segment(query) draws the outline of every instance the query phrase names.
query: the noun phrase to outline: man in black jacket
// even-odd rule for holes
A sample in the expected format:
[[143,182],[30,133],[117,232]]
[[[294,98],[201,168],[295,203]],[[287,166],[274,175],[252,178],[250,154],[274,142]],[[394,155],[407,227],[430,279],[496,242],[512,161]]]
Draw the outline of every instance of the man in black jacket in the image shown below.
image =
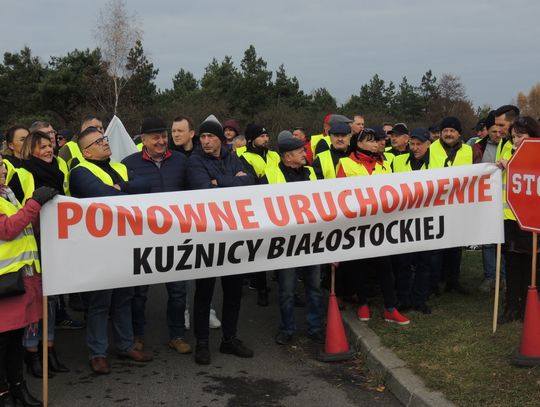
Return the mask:
[[[226,142],[222,126],[212,114],[199,126],[199,137],[201,148],[196,150],[190,157],[188,161],[188,178],[191,189],[223,188],[237,186],[253,185],[255,181],[253,176],[246,173],[239,158],[225,146]],[[242,275],[230,275],[221,277],[223,292],[222,321],[223,336],[219,352],[246,358],[253,357],[253,351],[249,349],[236,337],[238,317],[240,309],[243,277]],[[196,289],[194,301],[194,331],[197,341],[195,360],[198,364],[210,364],[209,337],[209,312],[216,278],[207,278],[196,280]]]
[[[158,118],[147,118],[143,121],[140,132],[143,146],[142,151],[133,154],[125,158],[122,162],[127,168],[136,174],[146,178],[149,184],[152,192],[166,192],[187,190],[186,179],[187,159],[185,155],[176,151],[171,151],[168,147],[168,135],[166,122]],[[168,294],[167,311],[167,319],[169,331],[169,347],[181,354],[191,353],[191,347],[185,339],[185,322],[184,318],[186,306],[186,281],[181,281],[165,283]],[[145,318],[145,308],[149,285],[136,286],[132,304],[132,318],[136,347],[140,350],[144,348]]]
[[[151,355],[135,348],[133,333],[131,313],[131,302],[133,295],[133,288],[126,287],[94,291],[84,293],[87,305],[87,343],[90,353],[90,367],[97,374],[110,374],[110,367],[106,358],[108,347],[108,323],[110,314],[114,329],[116,345],[119,357],[130,359],[137,362],[147,362],[153,359]],[[80,161],[70,172],[69,182],[72,196],[82,198],[123,195],[133,193],[141,193],[148,192],[145,179],[134,177],[123,164],[110,161],[111,151],[107,138],[101,131],[94,127],[90,127],[80,133],[77,143],[82,155]]]

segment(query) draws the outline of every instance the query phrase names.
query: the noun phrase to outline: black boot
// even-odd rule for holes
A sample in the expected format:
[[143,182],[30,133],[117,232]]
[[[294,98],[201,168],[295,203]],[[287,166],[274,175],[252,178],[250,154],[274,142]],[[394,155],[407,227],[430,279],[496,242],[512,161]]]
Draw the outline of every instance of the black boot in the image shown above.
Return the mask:
[[12,397],[11,393],[7,390],[0,394],[0,407],[14,407],[16,406],[15,402]]
[[48,347],[48,361],[50,370],[54,372],[58,372],[62,373],[71,371],[67,367],[60,362],[57,356],[54,346],[52,347]]
[[14,400],[19,402],[25,407],[32,407],[34,406],[38,407],[42,406],[42,402],[35,398],[34,396],[30,394],[25,382],[26,381],[21,382],[16,384],[10,387],[10,391],[12,395]]
[[[34,377],[39,378],[43,378],[43,372],[41,363],[41,359],[40,352],[35,352],[25,351],[25,363],[27,368],[27,372]],[[48,376],[50,379],[54,376],[50,370]]]

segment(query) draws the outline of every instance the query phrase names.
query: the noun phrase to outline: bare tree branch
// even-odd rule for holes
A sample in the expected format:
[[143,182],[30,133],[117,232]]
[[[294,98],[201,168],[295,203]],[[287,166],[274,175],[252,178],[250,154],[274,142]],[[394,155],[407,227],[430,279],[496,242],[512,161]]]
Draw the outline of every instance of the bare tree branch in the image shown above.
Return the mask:
[[109,0],[107,4],[100,10],[94,36],[101,50],[103,58],[108,64],[108,71],[112,78],[114,95],[114,114],[117,113],[118,105],[121,92],[126,83],[129,79],[129,72],[126,68],[127,59],[130,49],[135,45],[136,41],[142,39],[142,24],[136,14],[128,12],[125,0]]

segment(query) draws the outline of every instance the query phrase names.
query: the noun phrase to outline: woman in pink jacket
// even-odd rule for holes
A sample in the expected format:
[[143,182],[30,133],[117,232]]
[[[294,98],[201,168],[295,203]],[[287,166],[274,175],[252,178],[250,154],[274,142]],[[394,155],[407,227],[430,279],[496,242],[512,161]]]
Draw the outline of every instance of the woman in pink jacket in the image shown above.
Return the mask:
[[5,281],[5,277],[10,273],[23,273],[24,293],[17,294],[4,292],[0,300],[0,407],[11,406],[17,401],[24,406],[39,406],[43,404],[30,394],[23,377],[23,367],[24,349],[22,343],[24,328],[30,325],[36,326],[42,316],[41,305],[42,292],[41,287],[40,267],[37,249],[37,244],[34,237],[32,223],[36,222],[42,205],[56,195],[57,191],[48,187],[41,187],[35,190],[31,200],[30,198],[22,208],[13,193],[5,184],[7,172],[0,155],[0,285]]

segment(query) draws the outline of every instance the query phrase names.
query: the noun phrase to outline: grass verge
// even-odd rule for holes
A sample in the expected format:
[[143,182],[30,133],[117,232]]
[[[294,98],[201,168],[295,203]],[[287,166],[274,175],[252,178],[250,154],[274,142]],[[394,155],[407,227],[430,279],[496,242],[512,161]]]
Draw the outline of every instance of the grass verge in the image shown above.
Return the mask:
[[429,388],[442,391],[448,399],[460,406],[540,406],[540,367],[530,368],[521,368],[510,365],[512,356],[520,346],[523,325],[520,321],[499,326],[496,333],[492,335],[493,294],[484,294],[476,290],[483,277],[481,258],[481,251],[464,251],[461,282],[464,287],[474,288],[473,294],[468,296],[452,293],[433,298],[429,302],[433,312],[430,316],[415,312],[406,313],[411,319],[411,324],[403,327],[385,323],[381,318],[372,318],[369,326],[380,336],[383,343],[409,364],[410,368],[425,381]]

